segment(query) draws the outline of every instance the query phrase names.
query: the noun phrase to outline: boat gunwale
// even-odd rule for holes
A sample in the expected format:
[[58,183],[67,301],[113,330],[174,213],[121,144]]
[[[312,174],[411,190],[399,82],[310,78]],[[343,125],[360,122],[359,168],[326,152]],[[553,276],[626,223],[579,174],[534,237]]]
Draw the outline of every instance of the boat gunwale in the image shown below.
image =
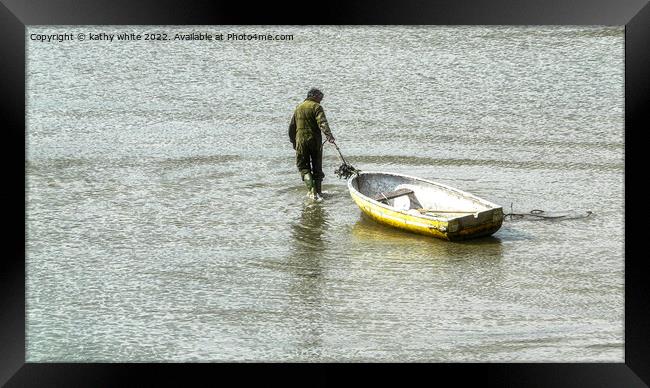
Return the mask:
[[[442,222],[449,222],[466,217],[475,217],[483,213],[493,211],[497,209],[502,209],[502,206],[496,204],[459,189],[450,186],[425,179],[409,175],[389,172],[371,171],[361,171],[348,179],[347,185],[349,190],[354,192],[360,197],[374,205],[384,209],[427,220],[433,219]],[[392,176],[401,177],[423,182],[435,186],[441,187],[449,191],[454,192],[473,199],[483,205],[491,206],[491,208],[465,215],[450,218],[446,217],[438,217],[422,214],[418,215],[410,214],[405,211],[396,209],[395,208],[381,202],[375,200],[353,187],[352,182],[355,179],[366,174],[387,175]]]

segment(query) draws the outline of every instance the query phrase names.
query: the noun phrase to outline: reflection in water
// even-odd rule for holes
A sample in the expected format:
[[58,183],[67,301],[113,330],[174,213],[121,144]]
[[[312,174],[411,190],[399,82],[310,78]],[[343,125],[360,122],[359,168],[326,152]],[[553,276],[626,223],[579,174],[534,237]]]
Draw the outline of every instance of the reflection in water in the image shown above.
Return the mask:
[[291,310],[296,321],[292,328],[297,339],[295,360],[310,360],[317,359],[321,356],[322,346],[322,312],[323,308],[322,293],[322,265],[321,261],[323,254],[326,250],[326,245],[323,239],[323,234],[327,226],[327,215],[323,206],[319,203],[304,204],[299,220],[291,225],[291,248],[287,263],[288,271],[291,276],[291,284],[289,289]]
[[405,259],[421,256],[434,257],[444,260],[465,259],[475,258],[479,256],[484,259],[501,259],[503,252],[502,240],[495,235],[457,242],[452,242],[401,230],[396,228],[380,224],[361,212],[360,218],[352,228],[353,237],[366,244],[379,244],[401,247],[408,255],[401,256]]
[[323,232],[326,225],[326,213],[321,203],[308,203],[303,205],[300,219],[298,222],[291,225],[291,234],[293,238],[294,249],[304,253],[312,253],[316,252],[321,253],[325,250],[325,245],[322,239]]
[[380,257],[384,264],[384,271],[387,275],[393,272],[410,278],[418,271],[429,274],[422,278],[422,284],[434,282],[440,293],[449,292],[449,297],[454,298],[458,295],[468,295],[477,301],[484,295],[501,295],[500,285],[504,284],[507,275],[504,262],[504,245],[498,237],[490,236],[457,242],[452,242],[405,231],[378,223],[361,212],[359,219],[352,228],[353,238],[359,246],[358,250],[371,245],[375,251],[382,252]]

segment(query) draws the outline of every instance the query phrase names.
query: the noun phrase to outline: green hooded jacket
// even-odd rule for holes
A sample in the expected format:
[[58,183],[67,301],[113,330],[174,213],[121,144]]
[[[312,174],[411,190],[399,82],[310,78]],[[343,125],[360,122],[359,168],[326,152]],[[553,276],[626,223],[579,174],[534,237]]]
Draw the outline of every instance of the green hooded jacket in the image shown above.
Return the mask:
[[322,143],[322,138],[321,131],[328,137],[332,135],[322,107],[319,103],[309,98],[300,103],[296,108],[292,117],[288,132],[290,140],[295,150],[296,142],[303,144],[314,141]]

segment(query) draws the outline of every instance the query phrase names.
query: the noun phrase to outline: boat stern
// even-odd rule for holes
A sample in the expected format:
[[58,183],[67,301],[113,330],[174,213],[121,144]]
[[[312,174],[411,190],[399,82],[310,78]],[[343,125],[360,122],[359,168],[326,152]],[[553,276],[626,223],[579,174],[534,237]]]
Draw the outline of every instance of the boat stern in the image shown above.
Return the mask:
[[447,235],[447,239],[451,241],[457,241],[490,235],[499,230],[503,222],[504,216],[502,207],[496,207],[481,212],[454,219],[449,221]]

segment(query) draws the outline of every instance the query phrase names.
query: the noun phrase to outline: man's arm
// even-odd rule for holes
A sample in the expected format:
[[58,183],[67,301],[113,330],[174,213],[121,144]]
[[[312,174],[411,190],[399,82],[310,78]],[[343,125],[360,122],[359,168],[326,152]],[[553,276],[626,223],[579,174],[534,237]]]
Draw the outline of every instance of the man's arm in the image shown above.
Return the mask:
[[333,142],[334,138],[330,129],[326,118],[322,106],[318,105],[316,109],[316,115],[315,115],[317,123],[320,129],[326,136],[328,141]]
[[294,113],[291,120],[289,127],[288,133],[290,141],[292,143],[294,150],[296,146],[296,144],[295,146],[296,140],[296,128],[295,113]]

